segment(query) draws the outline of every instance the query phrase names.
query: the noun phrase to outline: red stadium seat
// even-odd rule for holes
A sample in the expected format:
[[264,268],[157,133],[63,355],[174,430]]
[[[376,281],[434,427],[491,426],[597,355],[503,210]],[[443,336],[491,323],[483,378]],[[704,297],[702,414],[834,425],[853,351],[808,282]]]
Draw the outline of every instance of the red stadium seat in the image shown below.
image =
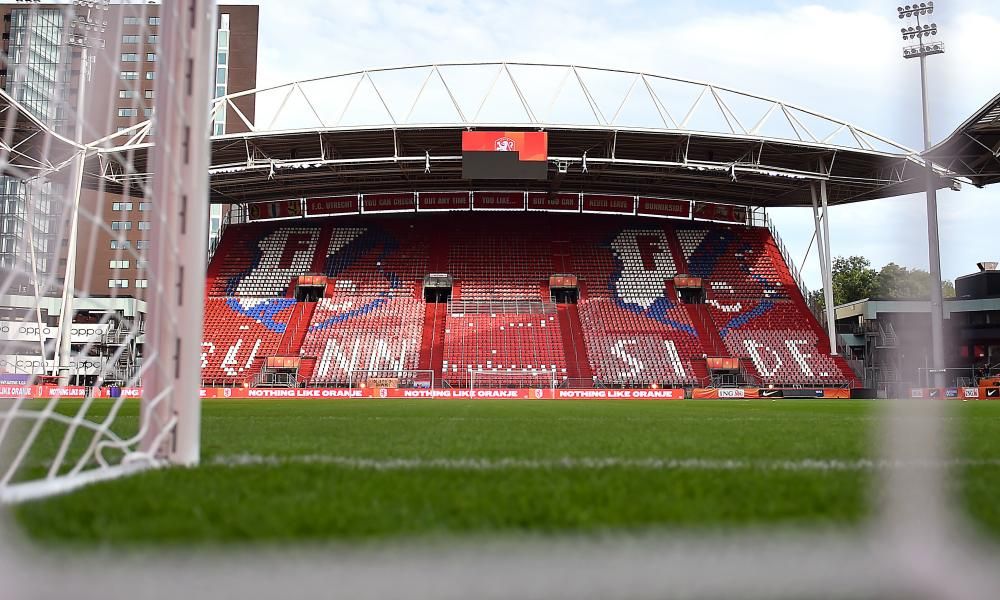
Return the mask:
[[[766,385],[828,385],[853,379],[845,363],[829,357],[826,336],[805,304],[768,230],[761,228],[703,222],[518,212],[356,217],[229,226],[209,267],[204,378],[252,381],[263,357],[276,351],[295,302],[285,297],[295,276],[320,272],[328,278],[326,297],[319,302],[304,337],[288,336],[281,351],[315,358],[312,384],[347,385],[357,372],[435,370],[435,379],[462,386],[543,386],[568,384],[567,354],[572,352],[572,370],[589,378],[583,385],[703,385],[707,348],[739,358]],[[446,317],[424,303],[421,279],[431,271],[451,274],[455,284]],[[579,282],[577,311],[558,310],[549,295],[548,280],[555,273],[574,274]],[[702,279],[707,312],[682,305],[672,284],[678,273]],[[443,316],[424,323],[426,314]]]

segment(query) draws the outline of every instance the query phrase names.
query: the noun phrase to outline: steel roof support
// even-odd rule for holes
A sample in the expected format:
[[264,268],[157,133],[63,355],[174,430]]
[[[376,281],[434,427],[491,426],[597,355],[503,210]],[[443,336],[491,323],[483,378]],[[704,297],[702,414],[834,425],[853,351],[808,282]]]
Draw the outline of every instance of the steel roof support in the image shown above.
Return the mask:
[[820,180],[819,185],[821,204],[817,200],[817,186],[815,182],[810,184],[817,250],[820,264],[824,298],[824,310],[827,322],[828,334],[830,338],[830,349],[831,355],[837,355],[837,348],[834,315],[834,307],[832,273],[832,260],[830,254],[828,214],[827,187],[827,180]]

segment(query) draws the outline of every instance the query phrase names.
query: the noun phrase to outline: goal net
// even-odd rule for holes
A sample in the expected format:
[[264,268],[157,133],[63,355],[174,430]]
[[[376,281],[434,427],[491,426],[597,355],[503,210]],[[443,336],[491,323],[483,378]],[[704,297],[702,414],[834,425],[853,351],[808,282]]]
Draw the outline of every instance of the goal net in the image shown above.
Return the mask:
[[546,369],[542,368],[536,369],[501,369],[469,369],[469,389],[502,388],[532,388],[555,389],[565,377],[565,374],[560,373],[554,368]]
[[217,20],[214,0],[163,1],[163,6],[102,1],[56,5],[26,4],[12,8],[9,48],[0,58],[7,76],[0,78],[0,370],[0,502],[12,502],[64,492],[84,484],[163,464],[196,464],[199,455],[200,349],[208,225],[208,138],[214,124],[209,105],[215,91]]

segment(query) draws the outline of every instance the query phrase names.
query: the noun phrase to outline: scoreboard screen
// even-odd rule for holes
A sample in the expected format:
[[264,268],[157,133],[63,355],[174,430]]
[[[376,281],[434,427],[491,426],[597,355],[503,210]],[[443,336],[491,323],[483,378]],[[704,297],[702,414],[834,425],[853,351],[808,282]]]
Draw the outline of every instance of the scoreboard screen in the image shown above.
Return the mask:
[[547,159],[547,132],[475,131],[462,131],[463,179],[512,179],[543,180],[547,179],[548,170]]

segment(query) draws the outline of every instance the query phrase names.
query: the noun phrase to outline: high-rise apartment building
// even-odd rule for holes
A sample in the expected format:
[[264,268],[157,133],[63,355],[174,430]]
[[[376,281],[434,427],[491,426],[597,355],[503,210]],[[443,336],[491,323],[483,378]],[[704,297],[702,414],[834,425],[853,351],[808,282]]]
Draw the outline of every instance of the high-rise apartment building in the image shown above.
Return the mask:
[[[77,136],[76,109],[82,91],[85,103],[81,139],[88,142],[127,129],[152,118],[158,85],[157,72],[160,20],[160,4],[125,4],[91,1],[66,4],[0,3],[3,32],[0,86],[56,131],[70,138]],[[109,295],[143,297],[148,283],[145,254],[150,225],[151,199],[83,190],[78,238],[76,287],[90,296]],[[23,181],[0,176],[0,268],[29,273],[28,262],[32,259],[40,279],[51,273],[59,276],[65,268],[66,252],[62,210],[66,203],[46,201],[50,195],[65,195],[70,187],[68,180],[29,186]],[[215,63],[216,96],[255,88],[259,7],[253,5],[218,5]],[[232,112],[220,112],[211,126],[213,134],[246,132],[244,121]],[[256,109],[252,95],[234,102],[251,123]],[[218,234],[225,206],[211,207],[210,236]],[[17,283],[26,293],[31,287],[27,280]]]

